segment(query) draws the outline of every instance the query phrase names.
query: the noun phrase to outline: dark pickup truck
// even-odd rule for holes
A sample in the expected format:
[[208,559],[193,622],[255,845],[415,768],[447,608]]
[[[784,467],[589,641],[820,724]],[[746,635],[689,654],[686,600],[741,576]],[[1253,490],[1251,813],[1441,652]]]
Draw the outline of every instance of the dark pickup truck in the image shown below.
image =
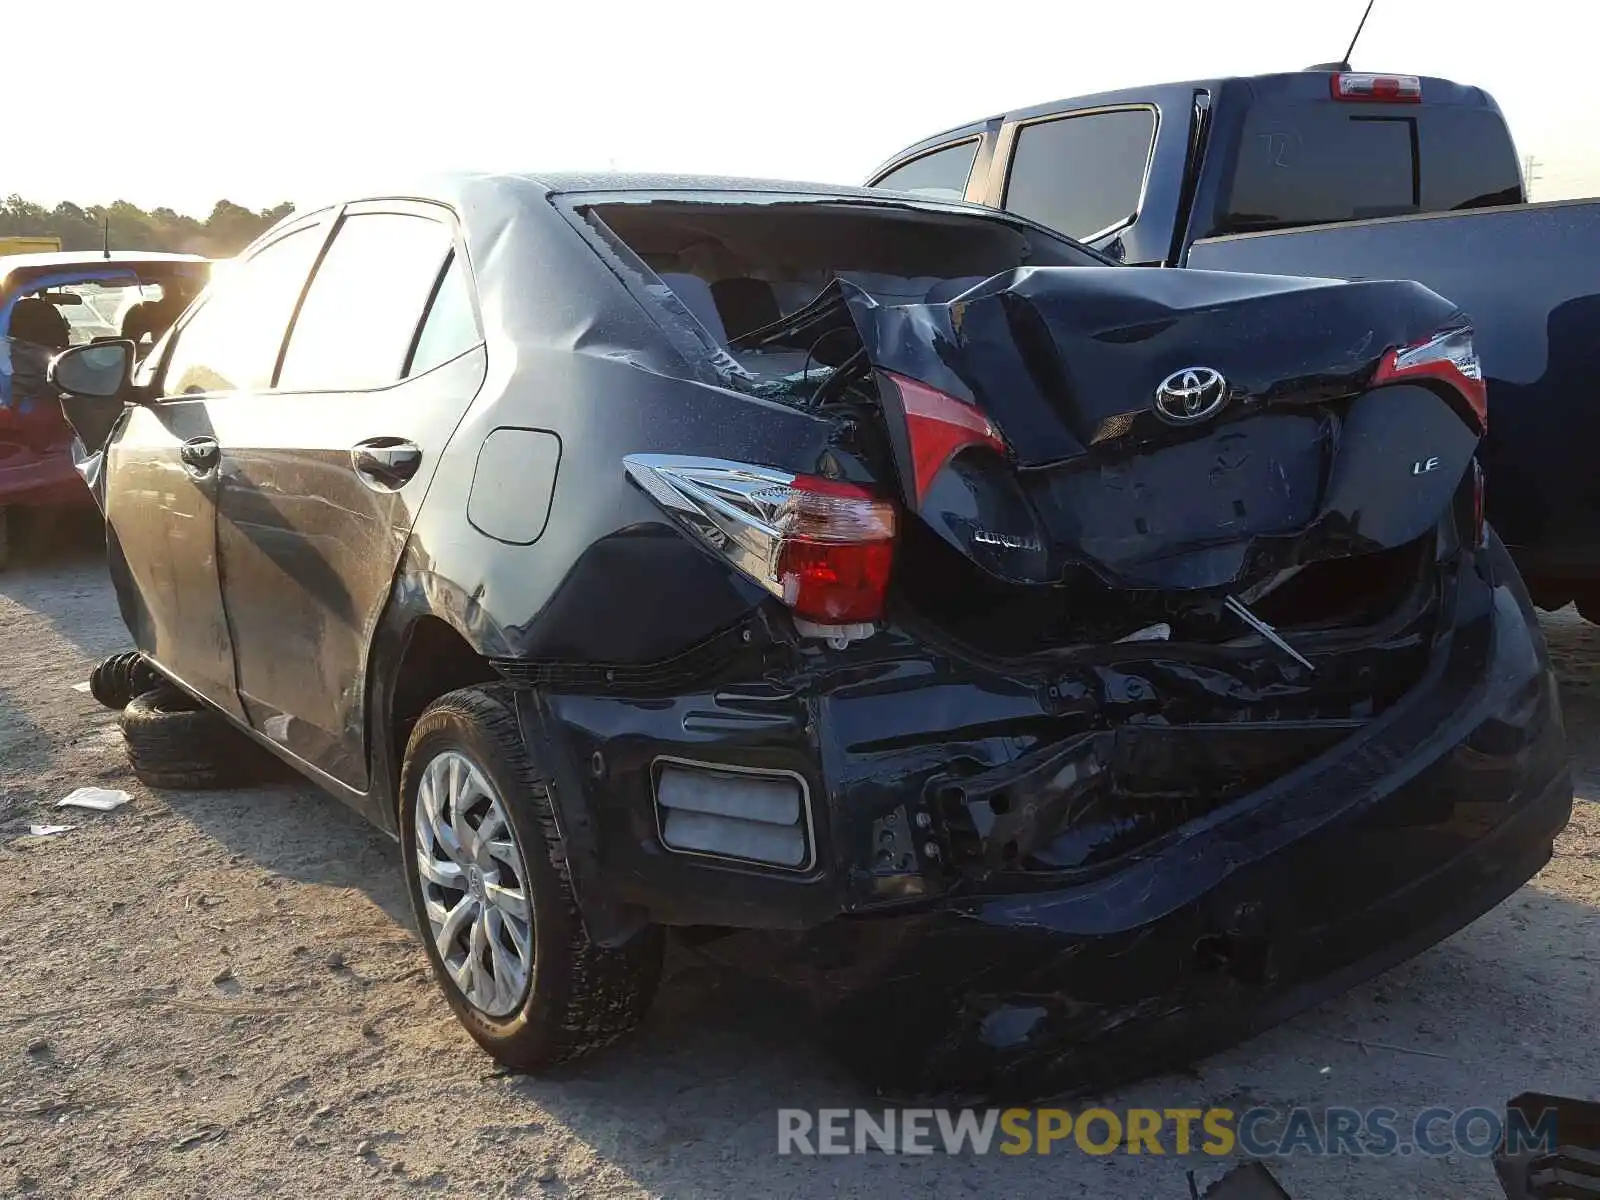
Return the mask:
[[1515,145],[1497,105],[1484,90],[1439,79],[1312,68],[1303,72],[1169,84],[1050,102],[958,127],[902,150],[873,174],[872,186],[979,202],[1032,218],[1128,264],[1350,279],[1412,279],[1460,305],[1472,318],[1490,399],[1489,431],[1479,455],[1487,476],[1488,517],[1509,546],[1539,606],[1552,610],[1574,601],[1585,617],[1600,622],[1600,472],[1593,463],[1600,444],[1600,336],[1600,200],[1528,204]]

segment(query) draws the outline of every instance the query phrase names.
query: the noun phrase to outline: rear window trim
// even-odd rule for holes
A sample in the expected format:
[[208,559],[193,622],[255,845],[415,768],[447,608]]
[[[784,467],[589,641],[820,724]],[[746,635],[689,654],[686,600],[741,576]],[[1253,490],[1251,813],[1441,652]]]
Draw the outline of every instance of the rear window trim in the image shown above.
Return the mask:
[[1135,208],[1129,217],[1080,238],[1053,231],[1085,244],[1136,225],[1142,215],[1147,201],[1156,150],[1160,138],[1163,115],[1159,104],[1151,101],[1140,101],[1099,105],[1083,108],[1059,111],[1011,123],[1007,139],[1005,172],[999,199],[999,208],[1010,216],[1026,219],[1006,208],[1023,131],[1032,127],[1058,121],[1130,111],[1149,111],[1153,118],[1148,151]]

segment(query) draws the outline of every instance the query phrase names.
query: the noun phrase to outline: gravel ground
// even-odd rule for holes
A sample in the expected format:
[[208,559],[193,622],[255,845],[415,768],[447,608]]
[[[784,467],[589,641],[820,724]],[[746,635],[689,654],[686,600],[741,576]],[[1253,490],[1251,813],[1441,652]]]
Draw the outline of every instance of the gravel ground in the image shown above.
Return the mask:
[[[676,957],[643,1035],[555,1078],[504,1077],[456,1025],[430,979],[407,912],[396,847],[334,802],[296,786],[213,793],[152,793],[128,776],[113,716],[76,689],[95,659],[127,644],[103,570],[92,552],[68,549],[0,578],[0,1194],[62,1197],[625,1196],[1042,1195],[1183,1200],[1190,1166],[1202,1185],[1222,1172],[1215,1160],[1114,1156],[778,1158],[774,1108],[867,1105],[784,1003],[692,958]],[[1568,611],[1545,621],[1562,670],[1581,801],[1549,867],[1514,898],[1455,937],[1377,980],[1182,1075],[1147,1081],[1104,1099],[1111,1108],[1288,1105],[1495,1106],[1524,1088],[1595,1095],[1600,1049],[1592,1030],[1600,865],[1600,633]],[[1289,1159],[1272,1167],[1295,1199],[1500,1196],[1486,1162],[1463,1158]],[[133,802],[111,814],[61,813],[52,803],[84,783],[127,789]],[[27,836],[38,821],[76,824],[60,837]]]

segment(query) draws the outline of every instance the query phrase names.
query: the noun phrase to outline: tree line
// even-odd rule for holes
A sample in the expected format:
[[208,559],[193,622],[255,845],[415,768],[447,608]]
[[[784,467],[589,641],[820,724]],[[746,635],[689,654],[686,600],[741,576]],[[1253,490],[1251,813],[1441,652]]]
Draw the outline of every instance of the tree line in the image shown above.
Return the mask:
[[270,226],[294,209],[289,201],[257,212],[224,199],[218,201],[204,221],[161,206],[148,212],[129,202],[120,200],[108,205],[81,206],[64,200],[50,209],[14,194],[0,203],[0,236],[51,236],[60,238],[63,250],[94,250],[103,245],[108,217],[110,245],[113,250],[147,250],[198,254],[216,259],[235,255]]

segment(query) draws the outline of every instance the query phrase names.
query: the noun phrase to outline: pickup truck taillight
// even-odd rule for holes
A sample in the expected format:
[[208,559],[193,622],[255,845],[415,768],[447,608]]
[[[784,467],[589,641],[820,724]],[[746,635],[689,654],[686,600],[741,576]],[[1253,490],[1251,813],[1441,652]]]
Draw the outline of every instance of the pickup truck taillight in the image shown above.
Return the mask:
[[896,521],[895,505],[862,485],[723,460],[673,455],[638,454],[624,457],[624,467],[636,483],[696,538],[789,607],[798,618],[830,629],[871,623],[882,616],[893,562]]
[[1487,389],[1470,326],[1456,325],[1437,331],[1414,344],[1389,350],[1380,362],[1372,380],[1372,386],[1401,382],[1436,381],[1447,384],[1461,396],[1480,434],[1487,432]]
[[1421,82],[1419,77],[1410,75],[1388,75],[1369,73],[1340,73],[1330,77],[1330,92],[1333,99],[1342,101],[1404,103],[1421,103]]

